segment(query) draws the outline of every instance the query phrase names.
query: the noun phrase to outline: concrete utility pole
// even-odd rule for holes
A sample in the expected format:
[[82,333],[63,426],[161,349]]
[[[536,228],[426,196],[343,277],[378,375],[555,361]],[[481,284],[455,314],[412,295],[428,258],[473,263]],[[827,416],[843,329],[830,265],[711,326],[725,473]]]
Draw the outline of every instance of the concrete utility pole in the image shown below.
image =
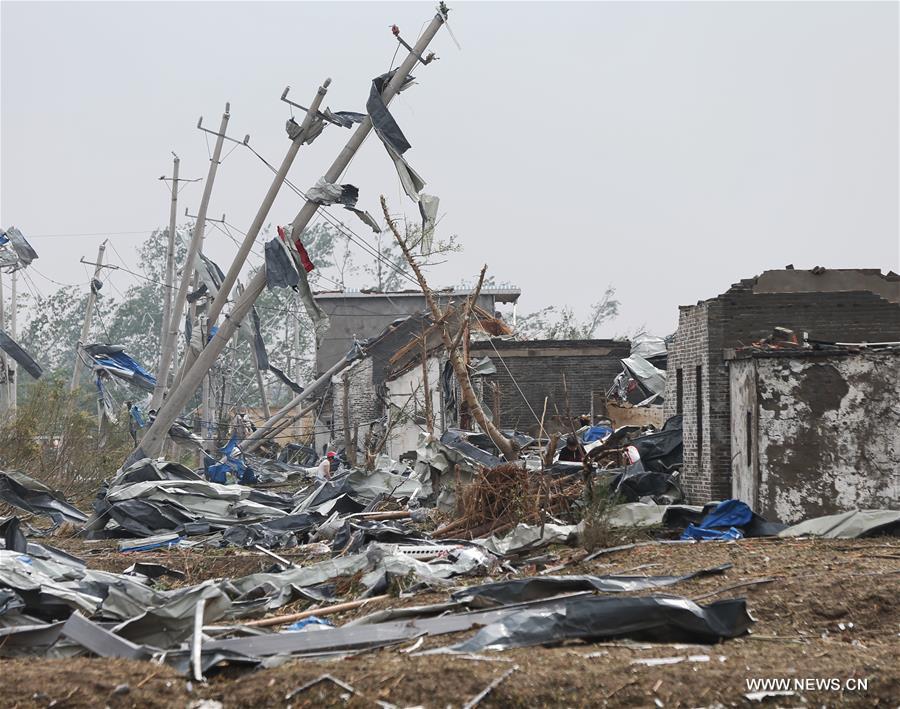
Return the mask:
[[86,342],[89,335],[94,307],[96,300],[95,290],[93,286],[93,281],[99,279],[103,265],[103,258],[107,242],[105,239],[99,246],[95,269],[90,288],[80,338],[76,345],[76,352],[73,370],[73,374],[70,386],[70,392],[74,392],[78,388],[80,376],[80,349]]
[[247,439],[239,444],[243,452],[248,453],[255,450],[264,443],[266,439],[271,438],[284,432],[285,430],[299,421],[307,414],[314,410],[320,405],[320,401],[316,400],[292,416],[281,421],[268,431],[265,437],[251,441]]
[[344,357],[336,363],[332,367],[310,384],[264,423],[246,439],[245,444],[250,444],[269,437],[280,421],[300,404],[316,394],[329,384],[333,376],[337,374],[351,364],[353,360]]
[[[160,410],[156,418],[127,462],[131,463],[143,457],[157,455],[170,427],[236,330],[239,323],[249,312],[251,307],[266,286],[266,274],[264,266],[255,273],[242,296],[236,300],[230,315],[219,329],[216,335],[200,354],[193,366],[189,366],[189,357],[185,358],[181,385],[174,388]],[[260,228],[287,170],[283,163],[243,244],[210,310],[211,325],[221,311],[230,290]],[[394,97],[444,22],[442,14],[436,14],[381,94],[386,104]],[[336,183],[372,128],[371,119],[367,116],[358,127],[324,177],[329,182]],[[292,223],[292,235],[300,235],[318,209],[318,204],[306,202]],[[265,423],[269,428],[306,398],[302,393]],[[310,125],[326,89],[321,87],[302,124]],[[344,358],[313,384],[330,377],[350,362]],[[294,148],[294,144],[303,140],[303,131],[294,139],[289,155]],[[310,385],[304,393],[311,390],[315,385]]]
[[[10,335],[14,341],[17,337],[17,271],[13,271],[12,275],[11,298],[10,329]],[[15,412],[17,408],[17,385],[18,377],[17,364],[13,359],[10,363],[12,371],[9,405],[9,410]]]
[[[189,287],[193,276],[198,254],[202,252],[208,208],[214,181],[217,173],[230,114],[230,104],[226,103],[209,168],[182,274],[172,307],[169,320],[163,324],[166,329],[157,377],[157,388],[153,396],[153,402],[158,406],[160,398],[165,391],[169,372],[176,348],[177,336]],[[189,346],[185,354],[183,366],[191,359]]]
[[[207,333],[214,326],[227,300],[229,294],[261,228],[265,221],[277,195],[300,148],[307,139],[317,118],[317,113],[331,82],[331,78],[327,78],[318,89],[298,132],[295,136],[251,224],[217,295],[211,304],[208,312]],[[180,369],[173,384],[173,388],[179,388],[196,360],[196,354],[190,347],[186,352]]]
[[[5,352],[0,349],[0,366],[2,366],[3,377],[2,388],[0,388],[0,414],[6,414],[9,407],[10,390],[9,379],[9,361]],[[5,299],[2,275],[2,271],[0,271],[0,329],[6,329],[5,303]]]
[[[239,274],[266,219],[274,201],[300,148],[307,139],[311,128],[317,119],[317,112],[331,82],[331,78],[326,78],[316,95],[273,180],[247,232],[215,298],[210,306],[208,314],[208,328],[215,326]],[[179,387],[195,362],[195,353],[188,348],[181,368],[176,377],[173,387]]]
[[168,336],[172,310],[172,293],[175,269],[175,233],[177,214],[177,204],[180,158],[173,152],[174,159],[171,189],[170,214],[167,244],[166,265],[164,279],[164,295],[162,319],[160,331],[160,357],[156,380],[156,384],[150,404],[150,409],[156,409],[167,388],[168,366],[172,352],[167,350]]

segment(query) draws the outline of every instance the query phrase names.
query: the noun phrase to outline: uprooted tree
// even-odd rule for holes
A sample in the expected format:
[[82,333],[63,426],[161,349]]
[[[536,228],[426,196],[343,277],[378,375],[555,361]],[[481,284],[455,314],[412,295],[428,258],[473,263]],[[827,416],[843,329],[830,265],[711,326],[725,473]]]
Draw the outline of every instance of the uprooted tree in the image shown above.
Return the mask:
[[382,194],[381,203],[386,223],[394,236],[413,272],[422,291],[434,322],[439,332],[449,360],[459,383],[461,394],[472,416],[508,461],[517,460],[518,452],[512,442],[487,417],[480,403],[472,385],[465,360],[461,350],[461,342],[483,283],[487,266],[482,268],[476,287],[467,299],[463,307],[459,332],[453,335],[450,330],[446,314],[439,305],[405,239],[401,234],[396,223],[389,212],[385,198]]

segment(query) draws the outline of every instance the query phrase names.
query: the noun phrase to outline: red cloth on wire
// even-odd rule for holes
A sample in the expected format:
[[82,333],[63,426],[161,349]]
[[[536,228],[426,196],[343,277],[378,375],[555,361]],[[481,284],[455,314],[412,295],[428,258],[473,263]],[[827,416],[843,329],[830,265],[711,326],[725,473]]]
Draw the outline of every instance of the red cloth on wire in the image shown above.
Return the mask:
[[[299,238],[294,240],[294,245],[298,254],[301,263],[307,273],[312,272],[315,268],[304,246]],[[277,232],[282,241],[286,241],[286,236],[284,228],[281,226],[277,226]]]

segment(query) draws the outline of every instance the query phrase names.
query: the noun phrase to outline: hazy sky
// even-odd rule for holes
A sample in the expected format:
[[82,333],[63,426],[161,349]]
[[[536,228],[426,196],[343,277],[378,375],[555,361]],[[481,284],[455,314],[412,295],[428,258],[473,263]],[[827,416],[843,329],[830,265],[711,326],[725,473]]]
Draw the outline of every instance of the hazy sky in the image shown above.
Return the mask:
[[[459,52],[443,29],[432,46],[441,59],[415,72],[420,83],[395,100],[391,109],[413,146],[406,157],[441,201],[440,237],[457,233],[464,250],[431,274],[435,286],[471,279],[484,262],[497,280],[522,287],[521,310],[569,304],[582,314],[610,283],[622,302],[622,315],[599,336],[615,335],[644,325],[662,335],[674,330],[678,306],[714,296],[741,278],[783,265],[898,269],[898,6],[895,2],[622,3],[451,3],[451,27],[463,48]],[[180,154],[182,178],[205,177],[208,165],[206,141],[195,125],[201,114],[207,127],[216,128],[226,100],[231,102],[230,135],[251,134],[251,145],[275,164],[289,147],[283,126],[290,109],[278,99],[286,84],[304,105],[326,75],[334,79],[325,103],[334,109],[363,110],[372,77],[387,70],[397,44],[388,27],[395,22],[411,43],[434,12],[431,3],[2,3],[2,174],[0,224],[20,227],[41,254],[35,269],[63,283],[88,282],[81,255],[93,260],[102,237],[73,234],[107,233],[125,263],[135,268],[135,248],[148,231],[168,222],[169,195],[157,178],[171,170],[171,150]],[[221,165],[209,210],[245,231],[272,179],[268,169],[241,147]],[[386,193],[394,210],[416,215],[378,138],[370,136],[344,178],[361,188],[360,206],[378,214],[378,195]],[[330,126],[312,146],[303,148],[289,176],[301,189],[313,185],[351,133]],[[290,223],[302,201],[285,187],[269,216],[271,223]],[[209,254],[226,269],[236,248],[224,235],[208,229]],[[178,208],[196,212],[203,185],[186,185]],[[110,278],[123,291],[130,277],[118,272]],[[56,287],[32,273],[44,294]],[[348,222],[361,235],[372,236],[363,226]]]

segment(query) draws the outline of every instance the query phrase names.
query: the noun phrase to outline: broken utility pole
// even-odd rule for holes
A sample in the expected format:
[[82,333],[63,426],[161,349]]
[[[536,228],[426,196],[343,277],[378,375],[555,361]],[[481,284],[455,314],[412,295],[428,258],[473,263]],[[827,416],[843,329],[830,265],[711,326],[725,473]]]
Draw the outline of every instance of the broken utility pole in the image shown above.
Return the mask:
[[99,281],[99,277],[103,266],[103,258],[106,246],[107,240],[104,240],[99,247],[95,269],[93,277],[91,281],[85,313],[80,338],[76,345],[76,349],[72,380],[70,386],[70,392],[74,392],[78,388],[80,376],[80,368],[79,364],[81,359],[80,350],[87,340],[89,335],[96,297],[95,281]]
[[[169,325],[172,309],[172,292],[175,268],[175,232],[177,213],[177,203],[180,159],[173,151],[173,174],[171,181],[170,217],[167,238],[166,264],[164,277],[163,306],[162,320],[160,331],[160,363],[157,371],[156,384],[150,404],[150,409],[156,409],[166,389],[168,376],[167,358],[171,358],[171,352],[167,352],[166,348]],[[159,180],[168,181],[164,176]],[[166,368],[162,367],[165,360]]]
[[[249,312],[253,304],[266,286],[266,270],[264,266],[258,270],[249,283],[243,295],[236,300],[229,316],[191,366],[190,350],[183,363],[180,375],[181,383],[175,386],[137,448],[128,458],[129,463],[145,457],[157,455],[169,429],[236,330],[239,323]],[[279,170],[254,222],[229,272],[235,275],[228,285],[228,276],[210,310],[210,319],[217,317],[265,217],[283,180]],[[386,104],[395,96],[406,81],[408,75],[444,22],[443,8],[433,19],[421,35],[410,53],[397,69],[382,93],[382,98]],[[367,116],[362,121],[324,177],[327,182],[336,183],[373,126],[371,118]],[[307,201],[293,221],[291,234],[299,236],[317,211],[319,204]],[[289,406],[274,415],[267,423],[270,427],[307,398],[299,394]],[[326,89],[320,86],[319,92],[304,121],[315,115]],[[327,372],[328,378],[348,364],[346,356]],[[304,141],[304,131],[294,136],[294,143]],[[315,386],[311,384],[303,394]]]

